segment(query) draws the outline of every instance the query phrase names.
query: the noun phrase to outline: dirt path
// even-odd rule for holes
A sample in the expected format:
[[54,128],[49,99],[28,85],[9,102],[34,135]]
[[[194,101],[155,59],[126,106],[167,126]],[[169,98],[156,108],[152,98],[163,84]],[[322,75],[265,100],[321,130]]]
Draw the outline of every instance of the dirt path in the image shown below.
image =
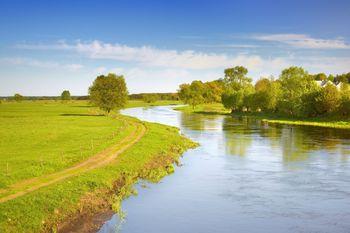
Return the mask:
[[0,203],[8,201],[24,195],[38,189],[49,185],[65,179],[106,165],[115,159],[120,154],[140,140],[146,132],[146,127],[140,122],[130,121],[134,129],[130,134],[120,141],[115,145],[111,147],[106,149],[98,154],[74,166],[61,171],[40,177],[38,177],[18,182],[19,183],[14,184],[8,188],[0,191],[1,195],[0,199]]

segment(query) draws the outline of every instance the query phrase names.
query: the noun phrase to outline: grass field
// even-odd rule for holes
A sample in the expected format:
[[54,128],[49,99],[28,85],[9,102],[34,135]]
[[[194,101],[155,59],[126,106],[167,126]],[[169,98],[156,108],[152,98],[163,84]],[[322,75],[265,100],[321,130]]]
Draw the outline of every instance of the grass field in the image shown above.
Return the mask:
[[[257,118],[261,119],[266,122],[274,124],[302,125],[322,127],[333,128],[350,129],[350,119],[341,119],[328,116],[329,117],[305,118],[297,118],[287,117],[282,115],[261,113],[237,113],[239,112],[233,114],[233,116],[245,116]],[[196,106],[194,109],[190,106],[184,106],[173,108],[176,110],[183,111],[189,113],[214,114],[227,115],[231,114],[229,110],[225,109],[221,103],[213,103],[209,104],[204,104]]]
[[[121,199],[129,194],[128,187],[132,186],[139,178],[143,178],[156,181],[161,177],[172,171],[173,164],[185,150],[195,146],[193,142],[181,136],[176,128],[150,123],[143,123],[136,119],[115,114],[108,116],[101,115],[100,111],[83,101],[64,103],[52,101],[35,101],[37,102],[5,103],[0,104],[0,144],[0,198],[6,197],[6,195],[16,193],[23,183],[28,185],[34,179],[36,183],[44,183],[61,174],[69,174],[65,178],[33,190],[21,196],[0,203],[0,232],[35,232],[57,230],[63,223],[74,219],[82,213],[89,215],[102,210],[111,208],[112,205],[117,212]],[[110,158],[109,162],[100,166],[94,166],[90,169],[73,170],[76,173],[65,172],[74,167],[101,155],[106,156],[101,159]],[[119,148],[109,149],[118,144],[126,143],[133,134],[135,144],[121,151],[117,156],[113,156]],[[138,102],[128,105],[133,106],[142,105]],[[144,133],[140,133],[141,128],[147,129]]]

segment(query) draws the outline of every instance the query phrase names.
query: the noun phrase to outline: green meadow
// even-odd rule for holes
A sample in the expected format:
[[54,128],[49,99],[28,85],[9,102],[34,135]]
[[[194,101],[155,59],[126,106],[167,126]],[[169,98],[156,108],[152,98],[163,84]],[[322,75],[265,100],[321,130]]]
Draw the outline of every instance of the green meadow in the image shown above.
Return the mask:
[[[185,150],[197,145],[180,135],[177,128],[151,123],[142,122],[134,118],[128,117],[115,113],[105,116],[97,108],[90,106],[86,101],[74,101],[63,103],[59,101],[25,101],[20,103],[12,102],[5,102],[0,105],[0,199],[6,197],[7,193],[15,193],[15,186],[29,180],[44,177],[61,172],[83,162],[101,152],[109,153],[107,149],[135,134],[141,133],[135,126],[141,126],[145,128],[145,133],[139,136],[136,143],[121,153],[107,165],[85,171],[81,171],[77,174],[37,189],[12,199],[0,202],[0,232],[39,232],[56,231],[63,227],[66,223],[77,219],[81,214],[90,215],[112,208],[116,211],[120,211],[120,201],[131,193],[131,188],[140,178],[152,181],[157,181],[165,175],[173,171],[173,165]],[[129,106],[139,106],[143,103],[129,103]]]

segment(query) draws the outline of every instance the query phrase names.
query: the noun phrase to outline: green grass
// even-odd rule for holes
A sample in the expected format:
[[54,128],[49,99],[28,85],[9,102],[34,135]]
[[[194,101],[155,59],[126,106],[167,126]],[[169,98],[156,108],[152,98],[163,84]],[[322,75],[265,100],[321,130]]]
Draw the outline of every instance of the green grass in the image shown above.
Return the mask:
[[[330,116],[311,118],[301,118],[282,116],[284,115],[261,113],[245,113],[247,112],[240,113],[238,112],[233,114],[233,116],[245,116],[257,118],[261,119],[266,122],[276,124],[302,125],[312,126],[333,128],[350,129],[350,123],[349,119],[342,119],[338,117]],[[177,110],[183,111],[189,113],[212,114],[229,115],[230,111],[224,108],[221,103],[212,103],[210,104],[204,104],[196,106],[194,109],[190,106],[184,106],[173,108]]]
[[209,104],[203,104],[195,106],[195,108],[192,108],[194,107],[188,105],[184,106],[176,107],[173,109],[189,113],[193,113],[210,114],[229,114],[230,112],[229,110],[225,109],[221,103],[211,103]]
[[[138,120],[120,115],[110,116],[97,116],[100,112],[83,101],[77,101],[65,104],[52,101],[38,102],[4,103],[0,106],[1,147],[0,155],[1,189],[22,180],[47,174],[67,168],[112,145],[128,134],[130,130],[129,123]],[[92,213],[111,205],[118,206],[118,201],[126,195],[119,190],[135,183],[140,178],[157,180],[172,170],[172,165],[185,150],[196,145],[178,133],[178,129],[172,127],[151,123],[144,123],[147,128],[147,132],[141,140],[122,154],[112,164],[64,180],[9,201],[0,204],[0,232],[33,232],[48,231],[56,228],[57,224],[73,219],[79,211]],[[91,140],[93,140],[93,148],[91,148]]]

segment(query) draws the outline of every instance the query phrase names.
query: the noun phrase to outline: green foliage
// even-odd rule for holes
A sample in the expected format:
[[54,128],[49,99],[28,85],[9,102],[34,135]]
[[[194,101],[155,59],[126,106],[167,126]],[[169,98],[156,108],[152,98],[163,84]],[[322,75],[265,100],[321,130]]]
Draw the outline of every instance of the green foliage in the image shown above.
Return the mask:
[[223,80],[225,84],[225,91],[237,91],[243,88],[247,85],[251,84],[252,80],[252,79],[247,77],[248,70],[245,67],[241,66],[236,66],[236,67],[225,69],[224,72],[225,76]]
[[158,99],[159,101],[159,96],[156,94],[150,93],[148,94],[143,94],[143,98],[144,102],[149,103],[153,103],[157,101]]
[[194,81],[190,84],[184,84],[180,85],[180,88],[178,93],[181,100],[185,103],[191,105],[194,109],[195,107],[195,106],[205,102],[204,95],[204,84],[200,81]]
[[254,106],[262,111],[269,112],[271,112],[275,111],[278,99],[279,99],[281,92],[280,86],[280,82],[276,81],[272,78],[268,79],[269,78],[263,78],[259,80],[258,80],[255,85],[255,92]]
[[327,80],[327,75],[323,73],[319,73],[315,75],[313,75],[314,80],[318,81],[322,81]]
[[64,90],[61,94],[61,100],[66,101],[71,99],[71,95],[69,91],[70,90]]
[[204,85],[203,97],[205,101],[205,103],[211,103],[220,102],[221,100],[221,95],[223,94],[224,88],[224,84],[222,80],[213,80],[215,81],[205,82]]
[[243,110],[243,108],[249,109],[252,105],[251,96],[254,91],[254,89],[251,83],[252,79],[247,77],[248,70],[244,67],[240,66],[235,67],[226,69],[224,72],[225,76],[223,80],[225,89],[225,91],[222,95],[222,102],[225,108],[231,109],[231,112],[239,110]]
[[340,103],[339,112],[344,116],[349,116],[350,114],[350,90],[349,85],[347,85],[343,87],[340,94],[341,95],[340,99]]
[[282,73],[280,76],[279,81],[281,84],[281,98],[279,101],[278,106],[279,110],[285,113],[290,115],[299,116],[303,114],[302,109],[303,111],[303,104],[302,97],[317,89],[317,84],[313,80],[312,76],[309,75],[303,68],[299,67],[291,67],[282,71]]
[[15,98],[13,99],[17,102],[20,102],[24,100],[24,97],[21,95],[17,93],[16,93],[13,98]]
[[321,88],[318,92],[319,93],[315,100],[315,104],[317,111],[318,114],[322,114],[334,112],[337,110],[340,104],[340,100],[341,98],[340,93],[337,89],[335,85],[333,84],[328,83],[325,87]]
[[93,83],[93,84],[89,89],[90,98],[91,102],[100,108],[108,113],[112,110],[117,108],[121,108],[125,106],[127,101],[128,93],[125,81],[123,76],[118,76],[112,73],[111,73],[106,76],[102,75],[97,77]]

